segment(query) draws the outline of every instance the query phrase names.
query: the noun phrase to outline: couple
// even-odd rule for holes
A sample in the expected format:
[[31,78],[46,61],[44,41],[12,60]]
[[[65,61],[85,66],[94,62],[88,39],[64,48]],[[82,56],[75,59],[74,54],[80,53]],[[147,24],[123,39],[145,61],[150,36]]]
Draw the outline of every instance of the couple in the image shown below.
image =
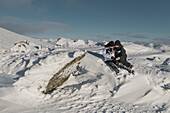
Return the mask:
[[130,73],[134,74],[134,71],[130,70],[133,68],[133,65],[129,63],[126,59],[127,59],[127,55],[125,50],[119,40],[116,40],[115,43],[112,41],[111,41],[106,45],[105,46],[105,50],[104,48],[103,54],[104,60],[108,66],[112,68],[116,73],[117,75],[119,72],[118,67],[121,68],[125,69],[126,70]]

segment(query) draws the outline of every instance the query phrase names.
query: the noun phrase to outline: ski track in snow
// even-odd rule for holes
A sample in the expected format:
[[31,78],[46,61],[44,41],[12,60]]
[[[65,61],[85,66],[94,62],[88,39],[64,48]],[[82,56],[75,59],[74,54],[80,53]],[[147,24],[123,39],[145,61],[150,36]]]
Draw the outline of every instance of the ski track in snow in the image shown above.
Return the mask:
[[[169,50],[162,52],[162,50],[132,43],[126,44],[125,42],[125,46],[128,56],[128,61],[134,64],[135,75],[129,75],[127,71],[121,69],[121,73],[117,75],[113,72],[110,69],[103,61],[101,56],[103,47],[91,45],[86,45],[83,47],[75,47],[77,43],[68,39],[60,39],[57,44],[66,44],[60,47],[56,46],[45,47],[41,50],[35,50],[25,53],[19,53],[10,51],[6,53],[1,52],[0,57],[0,113],[11,113],[15,112],[20,113],[58,113],[62,112],[66,113],[77,112],[87,112],[91,113],[100,112],[104,113],[121,112],[134,112],[132,113],[146,112],[150,113],[161,112],[165,113],[170,112],[170,91],[162,90],[161,86],[170,82],[170,69],[169,58],[170,54]],[[51,93],[46,95],[42,94],[43,89],[44,90],[52,76],[67,63],[84,52],[84,49],[88,51],[87,55],[83,58],[77,71],[73,74],[70,77],[66,82]],[[81,39],[80,43],[85,44]]]

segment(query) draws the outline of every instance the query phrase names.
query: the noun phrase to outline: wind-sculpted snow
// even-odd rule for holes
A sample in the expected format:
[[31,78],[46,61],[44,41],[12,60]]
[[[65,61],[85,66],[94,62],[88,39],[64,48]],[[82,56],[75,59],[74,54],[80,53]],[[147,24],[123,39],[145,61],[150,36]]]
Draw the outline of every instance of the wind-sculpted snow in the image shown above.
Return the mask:
[[64,48],[69,48],[67,47],[72,48],[79,48],[92,46],[96,46],[97,42],[96,42],[89,40],[88,40],[86,44],[84,40],[79,40],[75,41],[70,39],[64,38],[59,38],[57,42],[56,43],[57,46],[60,46]]
[[12,75],[9,75],[5,73],[1,73],[0,76],[0,88],[3,87],[11,87],[14,82],[12,78]]
[[46,90],[43,91],[44,94],[46,94],[50,92],[56,88],[60,86],[65,82],[67,81],[71,74],[72,74],[76,71],[81,60],[84,56],[85,56],[86,52],[84,54],[75,58],[70,62],[68,63],[55,74],[54,75],[49,81],[48,86],[47,84]]
[[[8,52],[0,51],[0,112],[3,113],[54,113],[88,112],[104,112],[108,113],[117,112],[123,113],[125,112],[136,113],[147,112],[152,113],[159,112],[166,113],[170,112],[170,91],[167,87],[166,91],[162,86],[169,87],[170,76],[169,59],[170,53],[168,49],[168,45],[164,46],[164,51],[162,51],[163,47],[161,48],[152,44],[148,45],[136,44],[132,42],[122,42],[128,54],[128,61],[134,65],[135,75],[129,75],[127,71],[120,69],[120,74],[116,75],[103,61],[102,52],[103,47],[93,42],[89,43],[85,43],[81,40],[77,42],[82,46],[76,45],[75,41],[71,41],[68,39],[69,44],[75,46],[60,46],[56,44],[59,40],[49,40],[41,42],[49,43],[53,45],[48,47],[44,46],[42,49],[32,50],[26,53],[22,53],[9,51]],[[70,76],[66,82],[49,94],[44,94],[42,93],[46,88],[50,79],[65,65],[70,62],[75,58],[81,55],[85,50],[89,51],[81,61],[77,70],[73,73]],[[16,40],[19,37],[11,33],[10,35]],[[0,43],[7,42],[4,38]],[[33,39],[31,43],[35,43]],[[73,69],[70,66],[69,70]]]
[[27,40],[27,41],[31,42],[31,46],[41,45],[44,46],[51,46],[51,44],[40,41],[37,39],[30,38],[22,35],[17,34],[13,32],[7,30],[0,27],[0,42],[1,40],[0,45],[0,50],[2,50],[3,48],[4,51],[9,49],[13,47],[15,43],[17,43],[21,41]]

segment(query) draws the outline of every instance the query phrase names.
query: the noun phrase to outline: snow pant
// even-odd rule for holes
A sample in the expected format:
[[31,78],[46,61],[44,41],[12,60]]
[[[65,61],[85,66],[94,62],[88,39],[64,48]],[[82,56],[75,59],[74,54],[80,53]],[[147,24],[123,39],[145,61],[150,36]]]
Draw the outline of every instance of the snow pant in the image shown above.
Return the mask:
[[130,73],[133,71],[128,67],[122,64],[123,63],[118,63],[117,67],[118,65],[118,67],[126,70]]
[[[123,64],[113,60],[114,61],[105,61],[105,62],[112,70],[116,72],[117,75],[119,72],[118,68],[124,69],[128,71],[130,73],[133,71],[128,67],[124,65]],[[129,64],[130,64],[130,63],[129,62]]]
[[106,64],[113,70],[117,73],[119,73],[119,71],[117,66],[114,61],[105,61]]
[[117,62],[120,63],[126,66],[126,67],[130,67],[131,64],[126,60],[123,60],[121,59]]

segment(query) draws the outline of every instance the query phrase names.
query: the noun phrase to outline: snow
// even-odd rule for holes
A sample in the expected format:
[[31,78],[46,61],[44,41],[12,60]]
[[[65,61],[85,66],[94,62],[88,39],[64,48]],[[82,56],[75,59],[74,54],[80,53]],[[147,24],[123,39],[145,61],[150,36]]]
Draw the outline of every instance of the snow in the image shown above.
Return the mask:
[[67,47],[72,48],[82,48],[92,46],[96,46],[97,42],[96,42],[89,40],[88,39],[87,43],[83,40],[77,40],[77,41],[65,38],[61,37],[61,39],[60,37],[56,43],[57,46],[60,46],[64,48],[69,48]]
[[[82,40],[73,41],[73,40],[65,38],[61,38],[57,40],[51,39],[38,40],[23,36],[4,29],[0,27],[0,99],[0,113],[54,113],[62,112],[66,113],[77,112],[131,112],[135,113],[140,112],[170,112],[170,90],[163,90],[162,86],[170,84],[170,65],[169,61],[170,57],[169,45],[160,45],[159,49],[153,43],[148,46],[131,42],[122,42],[128,55],[128,61],[134,64],[135,75],[129,75],[127,71],[121,69],[121,74],[117,75],[109,69],[103,61],[101,56],[103,47],[96,44],[99,42],[89,41],[86,43]],[[66,64],[84,52],[85,50],[89,52],[86,55],[81,61],[80,65],[77,71],[73,74],[70,77],[66,82],[51,93],[46,95],[42,93],[49,81],[53,76],[56,73]],[[31,47],[42,45],[42,49],[30,49],[30,51],[24,53],[13,51],[4,51],[6,50],[10,50],[16,42],[24,41],[27,40],[33,45]]]
[[19,43],[18,42],[27,40],[27,41],[31,42],[31,46],[39,45],[46,46],[51,46],[51,44],[41,41],[37,39],[35,39],[21,35],[15,33],[7,30],[0,27],[0,42],[1,40],[0,45],[0,50],[2,51],[7,50],[13,47],[15,43]]

